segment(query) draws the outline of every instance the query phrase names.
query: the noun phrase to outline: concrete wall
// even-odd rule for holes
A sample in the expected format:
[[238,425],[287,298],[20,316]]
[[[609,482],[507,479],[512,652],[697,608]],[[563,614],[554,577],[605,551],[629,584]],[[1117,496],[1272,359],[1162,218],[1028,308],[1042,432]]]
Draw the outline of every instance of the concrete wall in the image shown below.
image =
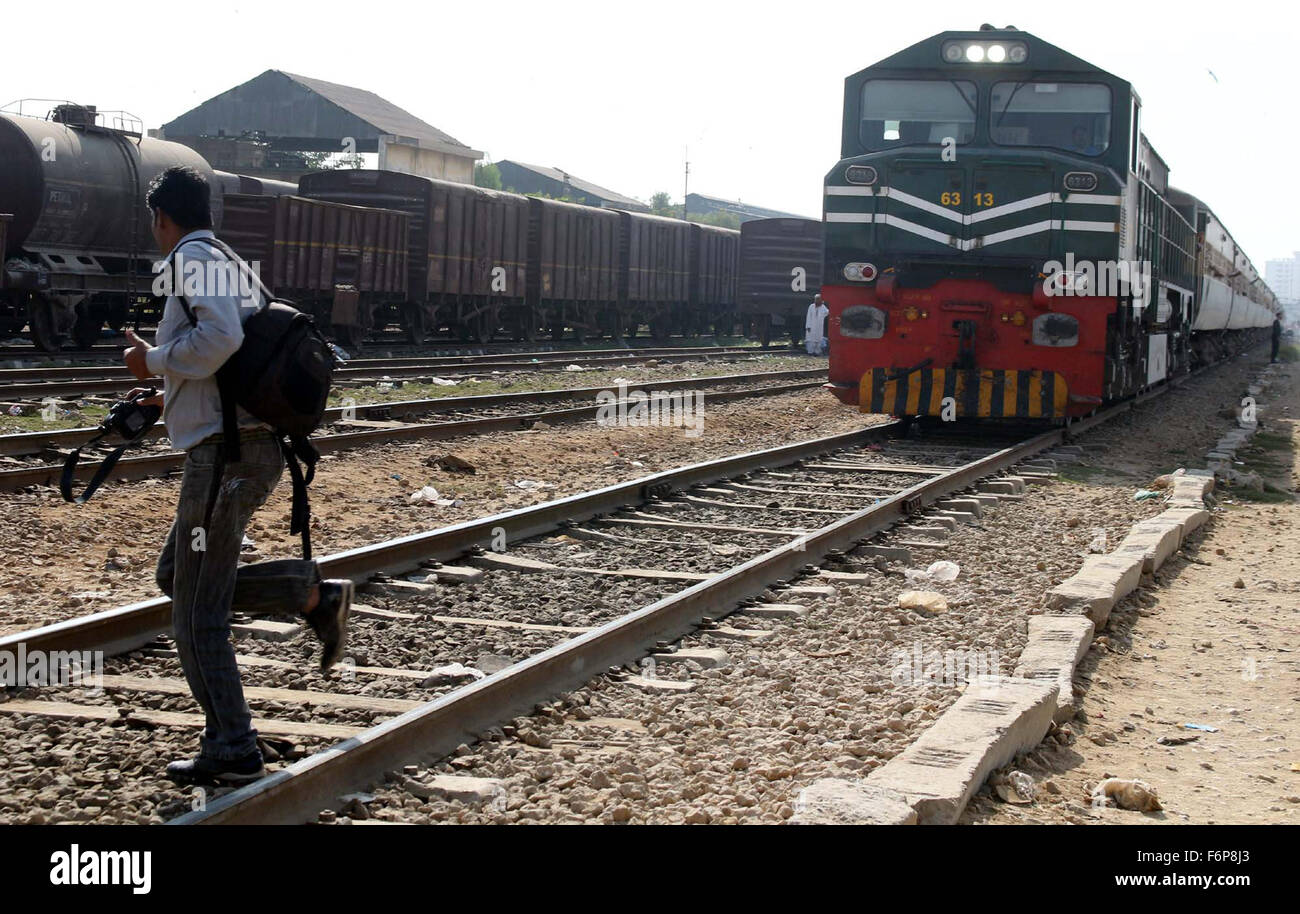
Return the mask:
[[473,184],[473,173],[476,157],[460,155],[441,150],[419,147],[386,140],[381,142],[378,167],[382,170],[388,170],[437,179],[469,184]]

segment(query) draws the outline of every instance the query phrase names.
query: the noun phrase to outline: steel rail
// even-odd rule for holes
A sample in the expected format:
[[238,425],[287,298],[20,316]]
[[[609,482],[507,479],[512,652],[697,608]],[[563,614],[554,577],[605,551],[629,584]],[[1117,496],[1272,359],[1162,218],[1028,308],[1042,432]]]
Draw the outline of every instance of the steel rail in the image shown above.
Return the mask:
[[[416,567],[423,560],[448,560],[461,555],[474,546],[491,543],[498,530],[503,530],[510,541],[547,532],[570,520],[580,521],[638,503],[649,497],[765,468],[781,465],[886,438],[901,427],[899,423],[889,423],[837,435],[698,463],[547,502],[388,541],[347,550],[319,559],[323,576],[362,581],[377,573],[396,573]],[[27,631],[0,636],[0,652],[15,651],[21,643],[28,650],[100,650],[111,656],[139,647],[170,627],[170,600],[156,598]]]
[[[654,360],[669,363],[742,357],[751,351],[711,349],[685,355],[639,356],[580,358],[539,361],[504,361],[462,365],[431,365],[423,363],[401,366],[356,367],[349,363],[334,372],[334,380],[365,380],[408,379],[431,375],[462,376],[494,371],[557,371],[554,365],[563,362],[588,366],[614,366],[636,361]],[[124,368],[100,369],[52,369],[0,369],[0,400],[13,400],[120,392],[145,382],[140,382]],[[6,377],[7,372],[31,373],[46,372],[42,377],[23,380],[12,380]],[[93,372],[84,379],[67,378],[67,373]]]
[[[327,424],[347,418],[349,410],[357,418],[389,418],[398,416],[470,410],[527,403],[542,403],[568,399],[594,397],[613,388],[605,385],[597,387],[571,388],[381,402],[326,409],[323,422]],[[626,385],[627,391],[669,390],[816,377],[825,377],[825,368],[814,368],[637,382]],[[38,453],[47,448],[73,448],[90,439],[98,431],[95,427],[0,434],[0,456],[20,456]],[[143,440],[155,440],[166,435],[165,427],[157,424]]]
[[343,794],[382,778],[385,772],[412,761],[444,756],[458,745],[564,691],[578,687],[610,668],[637,660],[659,642],[687,635],[705,616],[720,617],[742,601],[755,597],[775,582],[797,576],[806,565],[884,531],[924,507],[1064,440],[1065,429],[1054,429],[916,485],[722,573],[554,647],[379,725],[208,804],[206,809],[172,819],[173,824],[276,824],[304,822]]
[[[348,368],[381,369],[387,367],[459,367],[465,365],[504,360],[520,361],[528,364],[567,361],[597,357],[625,357],[654,358],[705,353],[722,354],[762,352],[761,348],[738,346],[692,347],[629,349],[532,351],[476,354],[352,358],[345,363]],[[120,364],[106,365],[28,367],[0,369],[0,383],[28,380],[100,378],[121,375],[126,371]],[[121,348],[111,350],[115,361],[120,362]]]
[[[519,431],[538,421],[560,423],[600,419],[601,410],[633,403],[629,398],[602,405],[595,404],[536,412],[474,418],[445,422],[420,423],[314,436],[311,441],[323,455],[374,444],[413,440],[438,440],[503,431]],[[113,479],[119,481],[147,478],[178,469],[184,464],[185,452],[173,451],[123,458],[114,466]],[[31,485],[57,485],[64,469],[60,463],[0,470],[0,492],[16,491]],[[822,386],[819,379],[738,391],[717,391],[706,399],[714,404],[802,391]],[[95,473],[102,461],[81,461],[74,470],[74,479],[84,481]]]

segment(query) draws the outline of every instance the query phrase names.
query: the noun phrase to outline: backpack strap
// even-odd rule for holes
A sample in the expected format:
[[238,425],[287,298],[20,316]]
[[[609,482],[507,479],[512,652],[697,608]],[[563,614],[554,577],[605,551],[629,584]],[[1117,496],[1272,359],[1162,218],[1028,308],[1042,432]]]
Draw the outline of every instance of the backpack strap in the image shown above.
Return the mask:
[[290,533],[297,533],[301,535],[303,559],[311,559],[310,524],[310,508],[307,487],[314,477],[315,467],[320,455],[316,448],[305,437],[285,435],[278,440],[290,474],[292,483],[292,503]]
[[256,272],[231,248],[224,242],[214,236],[210,238],[206,237],[195,238],[186,243],[198,243],[205,244],[222,252],[230,262],[237,264],[239,269],[251,277],[258,287],[262,298],[262,307],[267,307],[275,297]]

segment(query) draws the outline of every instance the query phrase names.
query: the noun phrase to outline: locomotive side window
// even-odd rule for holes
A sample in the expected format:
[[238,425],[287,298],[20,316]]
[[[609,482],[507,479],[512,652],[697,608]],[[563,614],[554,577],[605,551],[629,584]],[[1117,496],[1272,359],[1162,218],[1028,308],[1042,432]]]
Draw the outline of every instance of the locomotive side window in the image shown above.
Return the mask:
[[1103,84],[1040,82],[1000,82],[992,87],[990,109],[990,134],[993,141],[1001,145],[1050,147],[1085,156],[1098,156],[1106,151],[1110,143],[1111,111],[1110,88]]
[[974,83],[966,81],[877,79],[868,81],[862,91],[860,138],[867,149],[877,151],[898,145],[937,144],[951,136],[957,143],[969,143],[974,137],[977,107],[977,91]]

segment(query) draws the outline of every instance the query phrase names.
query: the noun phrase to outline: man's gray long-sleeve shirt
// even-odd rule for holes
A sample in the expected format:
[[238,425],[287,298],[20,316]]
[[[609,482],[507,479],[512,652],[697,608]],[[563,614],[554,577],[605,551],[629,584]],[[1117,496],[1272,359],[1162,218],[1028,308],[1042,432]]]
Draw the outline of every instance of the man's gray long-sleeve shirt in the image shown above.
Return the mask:
[[[175,290],[183,292],[198,323],[192,325],[176,295],[168,295],[156,336],[156,347],[147,353],[146,363],[151,373],[163,376],[165,393],[163,419],[173,445],[185,451],[222,430],[222,410],[215,372],[240,346],[243,340],[242,323],[262,304],[258,291],[248,289],[248,277],[241,285],[225,254],[211,245],[193,239],[215,237],[212,231],[204,230],[187,233],[168,256],[175,264],[179,255],[180,271],[174,271]],[[216,262],[227,272],[224,281],[214,281],[214,272],[207,264]],[[240,410],[240,425],[245,426],[260,424]],[[198,264],[202,264],[202,276],[198,276]]]

